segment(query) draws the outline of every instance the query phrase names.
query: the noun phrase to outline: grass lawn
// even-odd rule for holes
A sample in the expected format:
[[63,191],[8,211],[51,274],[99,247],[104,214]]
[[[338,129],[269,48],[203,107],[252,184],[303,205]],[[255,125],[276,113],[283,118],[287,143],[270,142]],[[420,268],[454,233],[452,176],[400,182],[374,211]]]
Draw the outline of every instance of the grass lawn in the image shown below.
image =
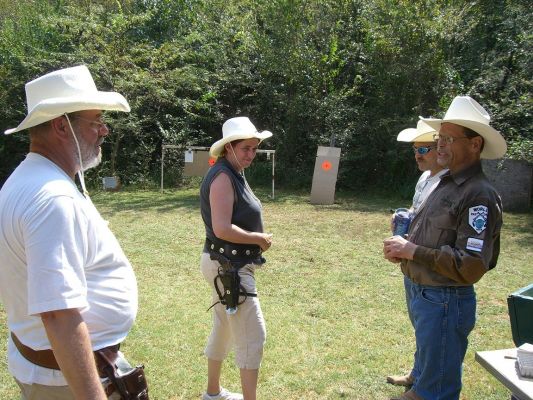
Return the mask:
[[[336,205],[316,206],[309,204],[308,195],[278,192],[275,201],[268,198],[269,190],[259,190],[257,194],[263,199],[265,228],[274,234],[274,245],[265,255],[268,261],[256,275],[262,307],[267,323],[267,340],[259,384],[259,398],[264,400],[317,399],[386,399],[400,390],[385,383],[385,375],[392,373],[402,373],[410,370],[414,348],[414,336],[405,308],[402,275],[398,266],[385,261],[382,256],[382,240],[388,236],[390,208],[406,206],[408,202],[364,193],[338,195]],[[137,321],[123,348],[129,360],[146,364],[151,399],[198,399],[205,387],[206,367],[203,350],[210,327],[211,315],[205,310],[211,305],[209,290],[199,270],[199,260],[204,238],[197,190],[169,191],[145,191],[93,194],[93,200],[114,231],[135,269],[139,285],[140,307]],[[519,214],[505,213],[502,234],[502,249],[498,266],[484,276],[476,287],[478,298],[478,322],[472,334],[464,366],[464,387],[461,400],[502,400],[510,397],[506,389],[473,360],[476,351],[513,347],[506,300],[510,293],[533,282],[533,212]],[[7,334],[4,311],[0,307],[0,400],[19,399],[16,387],[7,371],[5,350]],[[233,390],[239,390],[238,372],[230,356],[224,367],[222,385]]]

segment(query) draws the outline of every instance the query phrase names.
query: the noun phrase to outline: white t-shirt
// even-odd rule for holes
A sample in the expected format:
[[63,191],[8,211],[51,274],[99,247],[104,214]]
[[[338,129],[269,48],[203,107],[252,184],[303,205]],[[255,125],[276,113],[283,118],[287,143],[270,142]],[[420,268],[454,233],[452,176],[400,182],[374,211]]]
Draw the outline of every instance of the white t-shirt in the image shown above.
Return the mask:
[[[138,305],[137,283],[131,266],[115,237],[90,200],[81,194],[70,177],[53,162],[35,153],[29,153],[24,161],[19,165],[0,190],[0,298],[6,310],[9,330],[15,333],[22,343],[36,350],[51,349],[39,314],[48,311],[77,308],[87,324],[93,348],[97,349],[119,343],[126,337],[135,319]],[[23,383],[37,383],[45,385],[67,385],[61,372],[36,366],[23,358],[9,338],[8,349],[8,364],[10,373]]]
[[430,177],[430,171],[425,171],[420,177],[416,185],[415,189],[415,193],[413,199],[413,203],[411,209],[415,215],[431,193],[437,186],[440,181],[441,176],[449,170],[443,169],[433,176]]

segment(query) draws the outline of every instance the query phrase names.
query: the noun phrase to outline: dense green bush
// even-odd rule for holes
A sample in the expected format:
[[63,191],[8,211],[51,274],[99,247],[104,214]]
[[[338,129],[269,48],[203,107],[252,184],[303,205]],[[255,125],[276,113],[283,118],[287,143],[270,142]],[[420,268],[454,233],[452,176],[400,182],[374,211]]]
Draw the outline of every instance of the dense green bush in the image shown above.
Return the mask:
[[[275,135],[263,145],[276,150],[277,184],[309,187],[317,147],[332,144],[343,149],[338,186],[355,189],[371,185],[409,193],[418,173],[409,147],[394,140],[401,129],[415,126],[419,115],[440,116],[456,94],[470,94],[491,112],[495,126],[502,131],[510,145],[509,157],[533,161],[532,151],[531,50],[531,9],[525,1],[482,0],[475,2],[432,0],[411,1],[369,0],[325,0],[318,2],[279,0],[123,0],[119,1],[23,0],[16,2],[0,1],[0,129],[15,127],[25,116],[24,83],[53,69],[87,63],[99,87],[124,94],[132,107],[131,114],[111,113],[111,133],[103,147],[105,161],[102,167],[86,174],[91,184],[99,184],[102,176],[118,175],[125,184],[150,185],[160,181],[161,144],[207,146],[220,137],[222,121],[236,115],[248,115],[259,129],[270,129]],[[28,151],[28,135],[22,133],[0,138],[0,184]],[[181,182],[180,157],[168,161],[169,182]],[[249,174],[253,177],[268,174],[267,170]]]

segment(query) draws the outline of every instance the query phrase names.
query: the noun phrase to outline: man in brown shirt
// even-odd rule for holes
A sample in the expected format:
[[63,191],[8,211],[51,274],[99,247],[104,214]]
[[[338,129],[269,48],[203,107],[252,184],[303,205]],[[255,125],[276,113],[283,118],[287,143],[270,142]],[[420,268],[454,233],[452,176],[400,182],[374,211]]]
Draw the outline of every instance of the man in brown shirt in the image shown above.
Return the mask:
[[429,119],[424,121],[437,129],[438,162],[449,170],[413,219],[407,239],[399,236],[394,236],[384,241],[384,254],[386,259],[394,263],[401,263],[402,272],[410,283],[411,297],[410,309],[413,316],[417,349],[415,356],[415,367],[412,374],[414,379],[412,388],[396,399],[405,400],[445,400],[460,399],[462,365],[468,342],[468,336],[475,324],[476,301],[473,286],[487,271],[495,266],[499,255],[499,239],[502,222],[501,198],[482,173],[480,158],[498,158],[503,156],[506,150],[505,141],[498,131],[489,126],[490,116],[475,100],[467,96],[459,96],[454,99],[442,121]]

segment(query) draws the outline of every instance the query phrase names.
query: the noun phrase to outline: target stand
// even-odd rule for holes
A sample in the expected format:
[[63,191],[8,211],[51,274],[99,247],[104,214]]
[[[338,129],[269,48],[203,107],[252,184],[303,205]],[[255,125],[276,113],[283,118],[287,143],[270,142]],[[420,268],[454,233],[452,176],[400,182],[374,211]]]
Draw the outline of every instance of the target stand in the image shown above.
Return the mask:
[[313,204],[329,205],[334,204],[335,190],[338,172],[341,150],[341,148],[331,147],[325,147],[319,146],[317,152],[313,177],[310,202]]
[[[211,166],[215,163],[216,159],[209,156],[209,147],[199,146],[186,146],[184,154],[184,164],[183,175],[189,177],[194,176],[203,177]],[[266,150],[258,149],[256,153],[262,153],[266,154],[266,158],[272,162],[272,172],[271,176],[272,180],[271,185],[271,198],[274,199],[275,195],[275,150]],[[178,151],[182,151],[184,147],[183,146],[163,144],[162,146],[161,167],[161,179],[160,190],[163,191],[164,173],[164,167],[165,153],[167,149],[177,149]]]

